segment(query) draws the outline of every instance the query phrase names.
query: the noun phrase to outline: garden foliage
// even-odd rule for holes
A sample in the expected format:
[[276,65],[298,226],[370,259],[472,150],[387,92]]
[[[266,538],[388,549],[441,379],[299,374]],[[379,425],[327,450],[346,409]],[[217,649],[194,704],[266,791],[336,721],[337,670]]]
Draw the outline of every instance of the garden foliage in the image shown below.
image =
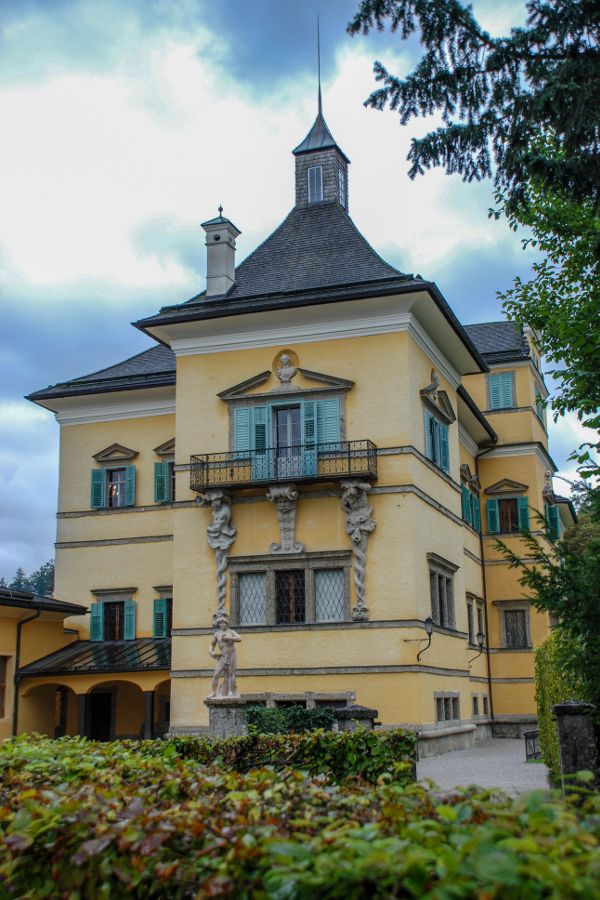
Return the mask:
[[334,715],[331,708],[313,708],[309,709],[300,705],[295,706],[270,708],[255,706],[247,708],[247,720],[250,733],[271,734],[279,734],[300,733],[320,729],[331,730],[334,723]]
[[515,801],[499,794],[474,789],[443,795],[415,784],[401,785],[383,776],[376,787],[358,781],[341,785],[294,770],[259,769],[244,775],[184,758],[173,742],[95,744],[75,737],[56,741],[17,738],[0,749],[0,897],[51,897],[104,898],[277,898],[283,900],[322,898],[487,898],[596,897],[599,880],[600,799],[595,793],[561,802],[539,791]]
[[560,757],[557,724],[552,711],[554,705],[569,700],[579,699],[582,694],[582,685],[571,664],[573,649],[567,637],[559,627],[535,652],[535,681],[540,745],[544,761],[549,769],[551,779],[557,783],[560,779]]

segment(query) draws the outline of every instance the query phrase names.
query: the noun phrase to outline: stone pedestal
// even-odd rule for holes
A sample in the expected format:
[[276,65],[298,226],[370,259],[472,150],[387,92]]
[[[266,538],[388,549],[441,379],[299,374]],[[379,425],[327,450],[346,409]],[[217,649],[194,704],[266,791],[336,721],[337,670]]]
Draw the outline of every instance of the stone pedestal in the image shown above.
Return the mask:
[[562,776],[582,771],[591,771],[598,775],[598,747],[596,741],[594,717],[595,707],[591,704],[578,701],[567,701],[553,706],[553,711],[557,720]]
[[360,727],[373,730],[375,721],[378,716],[378,710],[358,705],[353,705],[341,708],[335,708],[332,710],[337,724],[337,730],[342,731],[353,731]]
[[204,701],[209,711],[209,736],[214,739],[228,738],[247,734],[246,701],[240,698],[211,698]]

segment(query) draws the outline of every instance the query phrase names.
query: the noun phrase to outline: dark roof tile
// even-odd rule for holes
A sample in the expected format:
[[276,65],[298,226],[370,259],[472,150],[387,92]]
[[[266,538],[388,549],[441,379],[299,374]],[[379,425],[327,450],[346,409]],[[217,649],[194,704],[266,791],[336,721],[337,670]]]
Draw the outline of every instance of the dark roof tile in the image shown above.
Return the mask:
[[529,346],[520,326],[511,321],[500,321],[495,322],[467,325],[463,327],[479,351],[483,355],[487,362],[500,362],[514,359],[527,358],[529,354]]

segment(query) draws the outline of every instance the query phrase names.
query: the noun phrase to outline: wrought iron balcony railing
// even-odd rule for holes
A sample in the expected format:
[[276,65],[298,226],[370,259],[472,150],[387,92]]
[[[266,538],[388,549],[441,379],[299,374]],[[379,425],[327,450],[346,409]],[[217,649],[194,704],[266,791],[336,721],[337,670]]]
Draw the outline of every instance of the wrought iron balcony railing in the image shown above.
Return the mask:
[[326,481],[350,477],[356,477],[372,480],[377,479],[377,448],[370,440],[361,440],[296,446],[285,448],[269,448],[262,450],[232,452],[191,456],[191,489],[200,493],[210,487],[250,487],[268,483]]

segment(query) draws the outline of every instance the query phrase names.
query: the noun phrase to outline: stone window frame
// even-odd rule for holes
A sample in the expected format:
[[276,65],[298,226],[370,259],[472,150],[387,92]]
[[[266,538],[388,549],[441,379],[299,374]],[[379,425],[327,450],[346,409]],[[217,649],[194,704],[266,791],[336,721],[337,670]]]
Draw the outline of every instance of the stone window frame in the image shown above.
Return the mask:
[[[435,625],[452,630],[456,628],[456,615],[454,589],[454,576],[459,566],[447,560],[435,553],[429,552],[427,556],[430,590],[431,616]],[[439,612],[440,608],[439,603],[439,593],[435,600],[432,588],[432,576],[442,577],[446,579],[446,603],[447,621],[441,622]],[[450,598],[448,603],[448,594],[450,594]],[[448,586],[450,586],[450,592],[448,592]]]
[[460,722],[460,693],[457,691],[445,691],[439,692],[435,691],[434,696],[435,722],[439,723],[450,722]]
[[[263,629],[273,627],[281,628],[336,623],[345,624],[351,621],[351,589],[352,551],[322,551],[297,554],[276,554],[242,557],[231,557],[229,561],[230,583],[230,607],[232,624],[242,628]],[[305,571],[305,621],[298,623],[276,623],[275,571]],[[340,569],[344,570],[344,619],[316,621],[316,609],[315,572],[320,569]],[[266,623],[253,625],[239,625],[239,578],[240,574],[266,574]]]
[[[530,652],[532,649],[531,624],[531,603],[527,600],[520,600],[516,601],[495,601],[498,608],[500,623],[500,637],[501,649],[513,652]],[[507,644],[507,640],[505,616],[505,612],[517,610],[521,610],[526,612],[525,623],[527,645],[514,647]]]
[[480,698],[478,693],[471,693],[472,709],[472,718],[479,718],[481,715],[481,711],[479,702]]
[[476,636],[479,631],[479,617],[476,613],[481,612],[481,630],[484,636],[484,647],[487,639],[486,625],[485,606],[484,600],[473,593],[467,592],[466,597],[466,605],[468,609],[469,605],[473,610],[473,633],[469,627],[469,616],[467,611],[467,638],[469,646],[475,648],[479,646],[476,640]]

